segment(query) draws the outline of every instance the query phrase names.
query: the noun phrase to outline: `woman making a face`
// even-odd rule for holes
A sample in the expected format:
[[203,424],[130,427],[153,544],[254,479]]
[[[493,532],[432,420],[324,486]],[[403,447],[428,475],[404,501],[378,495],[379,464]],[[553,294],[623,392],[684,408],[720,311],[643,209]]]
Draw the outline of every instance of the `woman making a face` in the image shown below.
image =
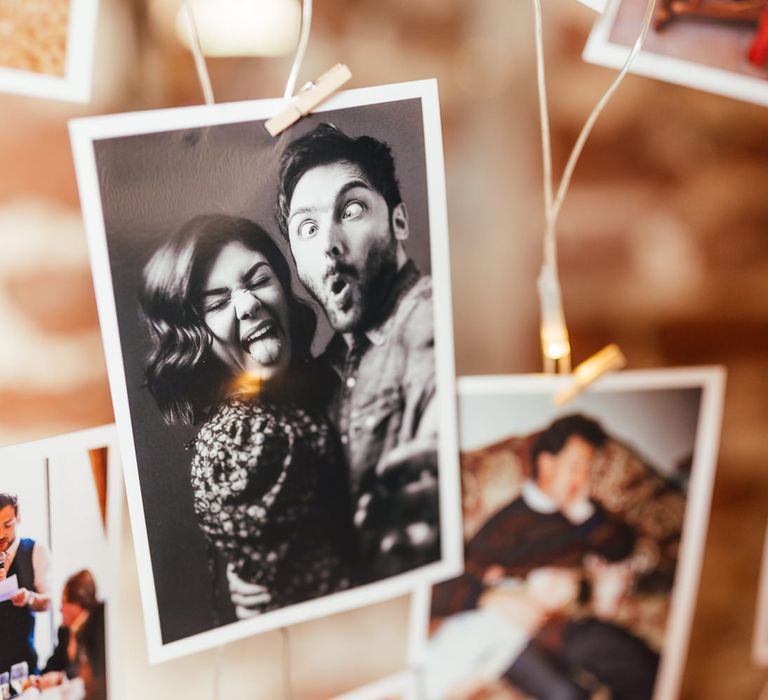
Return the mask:
[[[213,214],[192,219],[155,253],[145,268],[142,305],[149,327],[152,349],[146,364],[147,384],[167,422],[203,423],[193,443],[191,476],[195,511],[204,534],[237,578],[265,590],[258,613],[347,588],[353,566],[353,534],[345,472],[335,433],[326,419],[322,375],[309,353],[315,326],[314,312],[291,293],[288,263],[269,235],[248,219]],[[236,607],[238,617],[255,612]]]

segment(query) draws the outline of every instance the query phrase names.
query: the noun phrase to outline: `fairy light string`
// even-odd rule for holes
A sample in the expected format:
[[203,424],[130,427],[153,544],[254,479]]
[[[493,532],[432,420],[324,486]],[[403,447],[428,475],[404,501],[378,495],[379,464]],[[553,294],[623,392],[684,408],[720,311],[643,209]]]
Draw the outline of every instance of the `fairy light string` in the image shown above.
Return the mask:
[[303,0],[302,5],[302,13],[300,34],[295,53],[284,92],[284,98],[288,99],[292,97],[296,91],[296,85],[301,66],[305,55],[309,40],[311,27],[313,5],[312,0]]
[[571,353],[569,337],[563,309],[561,289],[558,276],[556,226],[564,200],[568,192],[574,171],[585,144],[598,118],[625,77],[641,49],[649,29],[655,9],[656,0],[648,0],[640,33],[617,76],[589,114],[576,140],[565,167],[555,197],[553,182],[551,142],[543,48],[543,28],[541,0],[533,0],[534,7],[537,79],[542,139],[543,185],[544,192],[545,220],[542,267],[537,281],[541,308],[541,320],[540,333],[545,372],[571,372]]
[[187,15],[189,26],[191,42],[190,43],[198,78],[206,105],[212,105],[215,103],[212,86],[205,59],[203,54],[198,30],[193,8],[192,8],[190,0],[184,0],[184,7]]

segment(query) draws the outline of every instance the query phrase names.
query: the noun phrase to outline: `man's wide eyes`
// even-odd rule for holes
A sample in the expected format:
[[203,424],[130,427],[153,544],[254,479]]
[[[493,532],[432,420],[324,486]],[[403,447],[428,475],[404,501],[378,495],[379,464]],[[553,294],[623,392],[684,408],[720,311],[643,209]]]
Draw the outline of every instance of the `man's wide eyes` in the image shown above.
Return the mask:
[[306,221],[301,223],[297,230],[297,234],[300,239],[304,239],[313,237],[317,233],[318,229],[316,222],[312,221]]
[[344,209],[342,213],[342,219],[356,219],[363,213],[364,209],[363,205],[357,201],[352,201],[347,204]]

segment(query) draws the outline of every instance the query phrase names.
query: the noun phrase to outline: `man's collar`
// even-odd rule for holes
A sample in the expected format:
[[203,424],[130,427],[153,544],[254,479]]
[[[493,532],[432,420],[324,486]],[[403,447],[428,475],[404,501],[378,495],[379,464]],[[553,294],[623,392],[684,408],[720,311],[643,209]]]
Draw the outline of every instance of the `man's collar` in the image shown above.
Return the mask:
[[592,501],[587,500],[569,509],[565,510],[537,486],[533,481],[528,480],[523,483],[521,494],[525,503],[533,510],[543,514],[561,513],[565,518],[575,525],[580,525],[590,519],[595,514],[595,507]]
[[17,552],[20,544],[20,539],[18,535],[5,552],[6,558],[4,565],[6,572],[10,567]]
[[560,509],[559,505],[545,493],[531,480],[526,480],[522,485],[521,495],[525,503],[533,510],[543,514],[557,513]]
[[372,344],[381,345],[385,342],[389,333],[394,312],[400,301],[422,276],[420,272],[413,261],[409,259],[397,272],[391,286],[389,293],[385,298],[382,304],[377,323],[372,324],[370,328],[365,331],[365,335]]

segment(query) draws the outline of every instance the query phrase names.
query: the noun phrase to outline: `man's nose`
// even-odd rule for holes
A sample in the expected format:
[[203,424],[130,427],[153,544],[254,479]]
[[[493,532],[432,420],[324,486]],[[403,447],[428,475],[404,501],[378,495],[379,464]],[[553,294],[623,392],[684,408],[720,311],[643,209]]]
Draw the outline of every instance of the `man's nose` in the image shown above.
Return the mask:
[[237,318],[243,320],[253,318],[256,311],[261,305],[261,303],[255,294],[246,289],[239,289],[232,293],[232,300]]
[[326,229],[325,254],[330,257],[335,258],[343,257],[347,253],[346,239],[340,222],[331,222]]

